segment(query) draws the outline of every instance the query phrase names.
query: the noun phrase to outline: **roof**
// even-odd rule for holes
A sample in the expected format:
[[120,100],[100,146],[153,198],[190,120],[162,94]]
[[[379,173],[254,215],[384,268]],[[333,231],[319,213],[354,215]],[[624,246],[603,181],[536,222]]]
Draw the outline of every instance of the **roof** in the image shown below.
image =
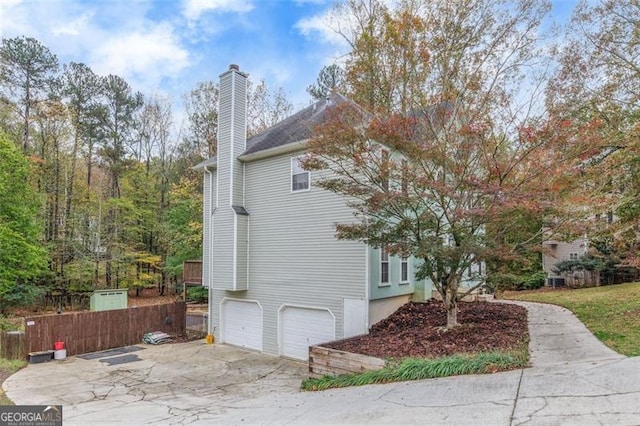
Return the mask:
[[217,165],[217,156],[213,156],[203,161],[192,167],[192,169],[203,169],[213,165]]
[[332,93],[325,99],[320,100],[316,102],[260,133],[251,137],[247,141],[247,149],[242,155],[252,154],[261,151],[308,139],[313,136],[314,128],[323,123],[327,117],[326,113],[328,108],[347,101],[345,97],[336,93]]
[[[258,134],[247,139],[245,151],[241,154],[240,158],[252,154],[296,143],[307,140],[313,137],[315,128],[328,120],[328,112],[331,107],[345,103],[350,103],[360,109],[357,105],[342,95],[337,93],[331,93],[327,98],[317,101],[305,108]],[[217,156],[214,156],[194,166],[193,169],[202,169],[217,165]]]

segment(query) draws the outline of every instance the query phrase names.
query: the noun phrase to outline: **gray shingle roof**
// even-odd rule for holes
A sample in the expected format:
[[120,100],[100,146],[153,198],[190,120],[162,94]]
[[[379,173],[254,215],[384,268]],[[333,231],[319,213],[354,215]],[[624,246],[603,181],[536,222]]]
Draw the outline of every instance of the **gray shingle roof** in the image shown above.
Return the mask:
[[243,154],[244,155],[255,153],[260,151],[281,146],[311,138],[315,128],[326,120],[327,116],[327,108],[347,101],[345,97],[336,93],[332,93],[327,99],[323,99],[316,102],[269,128],[259,134],[253,136],[247,140],[247,148]]
[[[316,127],[326,121],[328,108],[346,102],[352,102],[343,96],[336,93],[332,93],[325,99],[320,100],[316,102],[260,133],[249,138],[246,144],[246,149],[242,155],[247,155],[301,141],[311,138]],[[217,157],[214,156],[193,167],[195,169],[200,169],[217,164]]]

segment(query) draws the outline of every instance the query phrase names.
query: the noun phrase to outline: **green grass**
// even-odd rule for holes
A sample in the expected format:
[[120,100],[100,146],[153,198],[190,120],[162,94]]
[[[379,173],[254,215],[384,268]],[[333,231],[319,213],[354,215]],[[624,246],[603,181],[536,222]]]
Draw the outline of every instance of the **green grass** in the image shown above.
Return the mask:
[[[26,361],[22,360],[7,360],[0,357],[0,384],[1,386],[3,380],[20,369],[26,366]],[[12,401],[5,395],[3,390],[0,388],[0,405],[14,405]]]
[[594,335],[609,347],[619,353],[628,356],[640,356],[640,283],[628,283],[626,284],[578,289],[574,289],[504,295],[508,299],[548,303],[562,306],[572,311]]
[[335,376],[324,376],[320,378],[308,379],[302,382],[302,389],[310,391],[316,391],[337,388],[413,380],[417,380],[466,374],[477,374],[490,373],[524,367],[528,364],[529,355],[526,342],[524,342],[519,350],[508,353],[495,352],[470,355],[458,355],[434,359],[425,359],[407,358],[395,363],[391,363],[382,369],[375,371],[368,371],[364,373]]

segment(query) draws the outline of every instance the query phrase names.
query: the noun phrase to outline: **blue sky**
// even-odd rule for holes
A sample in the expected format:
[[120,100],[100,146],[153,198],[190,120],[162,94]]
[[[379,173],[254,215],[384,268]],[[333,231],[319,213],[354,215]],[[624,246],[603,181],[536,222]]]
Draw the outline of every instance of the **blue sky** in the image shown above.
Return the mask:
[[[147,95],[158,94],[166,96],[173,102],[177,120],[181,121],[180,95],[195,87],[198,81],[210,80],[217,81],[219,75],[232,63],[238,64],[255,82],[263,78],[271,89],[282,87],[297,110],[310,102],[305,87],[314,82],[321,66],[330,64],[346,52],[346,47],[327,22],[334,2],[330,0],[81,0],[0,0],[0,34],[3,38],[22,35],[36,38],[58,56],[61,63],[84,62],[100,75],[115,74],[125,78],[133,87]],[[554,15],[560,22],[569,14],[575,4],[575,0],[555,0]]]

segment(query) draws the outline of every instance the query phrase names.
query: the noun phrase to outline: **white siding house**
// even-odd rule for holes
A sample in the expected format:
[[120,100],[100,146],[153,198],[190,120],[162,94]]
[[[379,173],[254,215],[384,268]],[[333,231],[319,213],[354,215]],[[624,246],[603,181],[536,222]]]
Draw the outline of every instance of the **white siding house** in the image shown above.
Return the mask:
[[[204,183],[203,258],[203,284],[210,289],[210,331],[219,342],[241,346],[271,354],[306,360],[310,345],[366,333],[373,322],[382,319],[408,300],[416,290],[412,259],[388,258],[389,277],[382,286],[379,277],[380,266],[378,251],[356,242],[335,239],[335,225],[353,220],[353,214],[341,196],[321,189],[316,185],[320,173],[302,171],[297,160],[304,152],[306,142],[312,135],[313,128],[324,120],[327,107],[344,99],[337,95],[315,103],[260,134],[246,140],[246,76],[233,64],[220,78],[220,94],[217,156],[203,162],[195,167],[203,170]],[[420,294],[430,294],[430,289],[423,289]]]

